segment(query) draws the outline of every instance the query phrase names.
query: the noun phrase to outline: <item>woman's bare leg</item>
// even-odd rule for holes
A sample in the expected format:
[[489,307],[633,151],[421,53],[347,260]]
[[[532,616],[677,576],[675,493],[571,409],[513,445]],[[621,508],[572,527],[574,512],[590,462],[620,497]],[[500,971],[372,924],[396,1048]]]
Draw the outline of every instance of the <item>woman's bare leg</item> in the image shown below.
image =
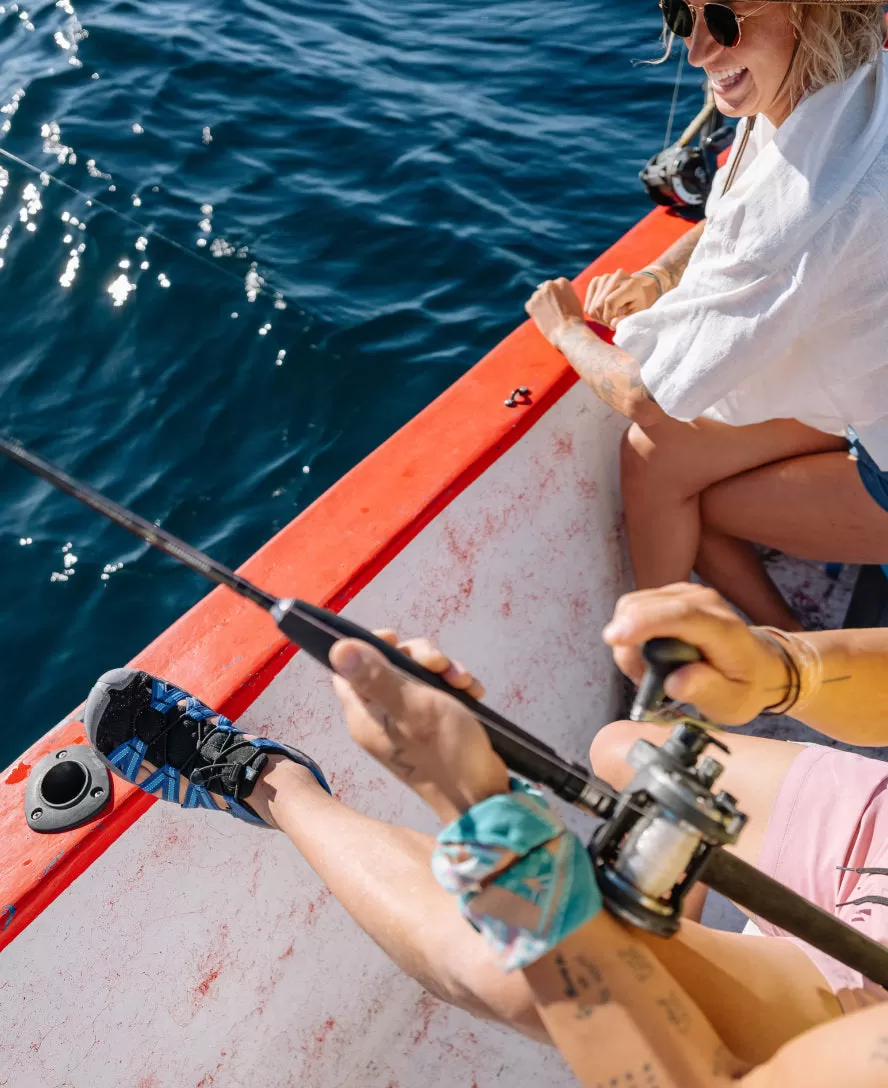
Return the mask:
[[773,626],[785,631],[802,631],[805,627],[792,612],[779,590],[766,571],[759,552],[754,544],[723,533],[711,527],[705,520],[704,514],[699,550],[694,569],[701,579],[714,588],[757,624]]
[[835,452],[801,457],[749,471],[708,488],[700,499],[703,522],[719,533],[769,546],[805,559],[860,564],[888,564],[888,512],[882,509],[866,491],[854,461],[845,453]]
[[817,967],[798,946],[787,939],[720,932],[685,920],[678,936],[665,940],[634,931],[704,1013],[714,1029],[731,1051],[751,1064],[764,1062],[795,1036],[841,1016],[840,1005]]
[[[720,753],[719,760],[725,765],[725,772],[718,781],[718,787],[737,797],[739,807],[749,818],[737,845],[730,850],[752,866],[757,865],[762,843],[773,806],[789,767],[804,750],[802,746],[781,741],[732,733],[722,738],[731,750],[730,755]],[[668,727],[624,721],[605,726],[595,737],[590,748],[590,759],[594,772],[620,790],[628,786],[636,772],[626,762],[627,753],[638,739],[646,739],[660,745],[668,735]]]
[[[713,931],[686,919],[679,938],[662,942],[645,935],[645,942],[700,1006],[726,1044],[748,1061],[764,1061],[764,1053],[788,1040],[792,1034],[841,1015],[838,1003],[818,968],[793,942],[779,938],[759,938]],[[726,739],[732,753],[720,758],[726,769],[717,786],[735,795],[749,822],[732,852],[750,864],[756,866],[772,809],[788,769],[804,749],[798,745],[734,733]],[[618,789],[626,788],[636,773],[625,761],[629,751],[639,738],[661,744],[668,732],[662,725],[616,722],[599,731],[591,746],[590,757],[594,771]]]
[[[621,474],[629,546],[637,588],[652,588],[688,579],[697,562],[703,540],[702,494],[721,482],[764,466],[813,454],[845,450],[845,439],[825,434],[791,420],[778,420],[746,427],[734,427],[704,419],[688,423],[667,419],[644,429],[633,423],[623,439]],[[724,592],[733,601],[742,577],[752,578],[744,611],[756,622],[794,622],[788,608],[781,617],[775,589],[769,589],[767,573],[752,562],[750,552],[733,549],[722,577]],[[703,555],[703,564],[724,569],[726,558],[724,545],[716,556]],[[809,508],[809,520],[815,523],[824,508],[824,495]],[[746,511],[737,509],[741,521]],[[709,522],[718,530],[721,522]],[[724,529],[729,536],[741,535]]]

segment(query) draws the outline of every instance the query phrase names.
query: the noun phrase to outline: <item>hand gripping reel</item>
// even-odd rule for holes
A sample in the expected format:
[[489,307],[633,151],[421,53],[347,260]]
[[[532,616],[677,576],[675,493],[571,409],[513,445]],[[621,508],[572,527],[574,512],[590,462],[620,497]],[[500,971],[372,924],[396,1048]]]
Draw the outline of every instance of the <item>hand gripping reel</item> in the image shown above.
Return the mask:
[[[633,925],[664,937],[674,934],[679,927],[684,897],[700,876],[713,848],[735,843],[747,820],[737,808],[735,799],[726,792],[713,793],[712,787],[725,769],[720,762],[702,753],[712,743],[726,752],[730,750],[706,731],[703,723],[687,717],[678,723],[667,741],[660,747],[640,739],[630,751],[628,761],[638,774],[623,793],[610,819],[600,828],[590,847],[602,893],[611,912]],[[647,643],[642,652],[648,667],[632,711],[633,720],[659,720],[657,713],[664,700],[663,684],[670,672],[701,658],[698,650],[675,639],[655,639]]]

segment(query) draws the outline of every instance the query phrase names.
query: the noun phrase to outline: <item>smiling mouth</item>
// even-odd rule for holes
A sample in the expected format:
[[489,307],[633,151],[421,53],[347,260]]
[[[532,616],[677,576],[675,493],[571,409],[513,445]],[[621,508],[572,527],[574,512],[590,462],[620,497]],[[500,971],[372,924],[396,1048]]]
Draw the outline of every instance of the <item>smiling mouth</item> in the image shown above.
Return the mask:
[[713,91],[720,94],[728,93],[739,85],[748,73],[748,69],[744,68],[737,68],[718,72],[707,72]]

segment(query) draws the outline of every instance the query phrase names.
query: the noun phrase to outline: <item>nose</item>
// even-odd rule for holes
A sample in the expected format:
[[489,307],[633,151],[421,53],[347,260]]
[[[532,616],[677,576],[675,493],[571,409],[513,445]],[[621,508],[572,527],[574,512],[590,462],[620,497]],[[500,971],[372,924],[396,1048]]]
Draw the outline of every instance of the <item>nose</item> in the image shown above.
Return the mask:
[[710,64],[725,49],[714,40],[705,22],[703,7],[699,6],[696,11],[697,15],[691,37],[686,40],[688,52],[688,61],[691,66],[701,68]]

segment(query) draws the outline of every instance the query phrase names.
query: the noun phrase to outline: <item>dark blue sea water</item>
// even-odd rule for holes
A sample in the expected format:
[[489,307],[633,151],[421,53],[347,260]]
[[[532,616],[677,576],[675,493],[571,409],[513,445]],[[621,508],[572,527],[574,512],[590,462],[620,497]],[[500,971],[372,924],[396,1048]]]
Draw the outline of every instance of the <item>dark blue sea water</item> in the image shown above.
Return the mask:
[[[524,301],[541,277],[575,274],[648,209],[635,172],[662,143],[675,67],[632,68],[631,59],[656,56],[660,21],[654,0],[61,0],[0,7],[0,146],[85,193],[84,197],[4,159],[0,213],[0,429],[233,567],[467,369],[522,319]],[[80,701],[99,672],[123,663],[206,591],[204,583],[16,467],[0,463],[0,768]],[[698,106],[699,79],[687,80],[683,117]]]

